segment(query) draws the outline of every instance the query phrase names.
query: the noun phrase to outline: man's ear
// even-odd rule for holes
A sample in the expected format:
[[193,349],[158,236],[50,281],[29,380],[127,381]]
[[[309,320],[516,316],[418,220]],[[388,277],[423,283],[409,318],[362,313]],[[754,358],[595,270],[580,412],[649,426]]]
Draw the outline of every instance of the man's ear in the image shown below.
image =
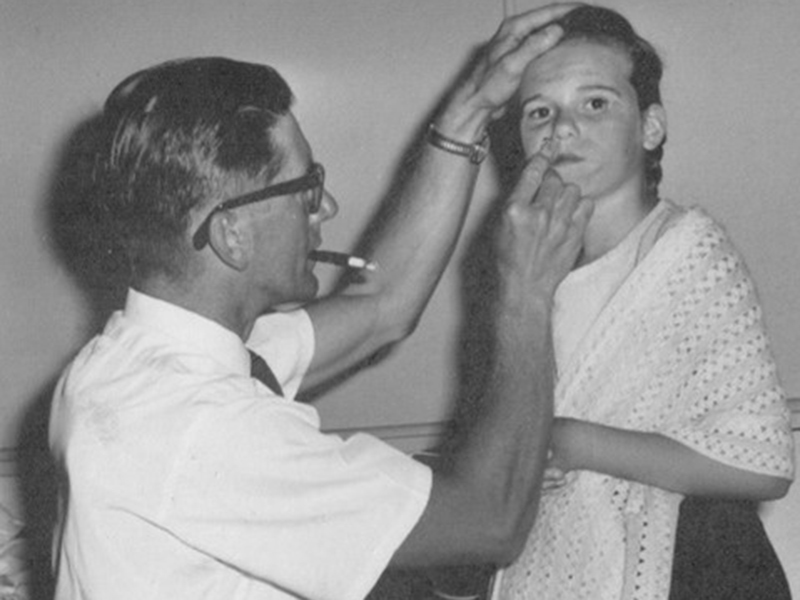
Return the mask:
[[646,150],[653,150],[663,143],[666,137],[667,131],[667,121],[666,112],[662,105],[658,104],[651,104],[645,111],[643,115],[643,145]]
[[213,216],[209,225],[209,245],[223,263],[238,271],[244,271],[250,263],[251,238],[243,220],[238,218],[233,211],[223,211]]

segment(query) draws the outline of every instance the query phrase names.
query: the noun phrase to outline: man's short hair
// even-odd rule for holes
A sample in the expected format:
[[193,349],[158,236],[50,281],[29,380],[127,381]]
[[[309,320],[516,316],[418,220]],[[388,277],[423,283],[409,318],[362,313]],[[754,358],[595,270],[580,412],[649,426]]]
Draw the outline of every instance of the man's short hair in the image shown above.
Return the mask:
[[291,89],[272,67],[215,57],[207,57],[167,62],[138,72],[123,80],[111,93],[104,107],[106,141],[98,161],[98,200],[128,255],[134,285],[154,275],[177,279],[184,273],[186,253],[193,251],[186,242],[190,211],[203,202],[222,200],[224,195],[240,182],[256,180],[267,184],[280,169],[283,156],[272,140],[272,128],[279,117],[288,113],[293,99]]

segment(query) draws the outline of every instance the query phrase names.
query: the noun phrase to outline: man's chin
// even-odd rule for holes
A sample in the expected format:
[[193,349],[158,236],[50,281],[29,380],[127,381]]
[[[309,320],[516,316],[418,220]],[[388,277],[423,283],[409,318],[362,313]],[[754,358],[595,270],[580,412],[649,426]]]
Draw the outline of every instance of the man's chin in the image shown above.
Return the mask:
[[291,297],[287,297],[273,305],[271,308],[278,311],[284,311],[293,309],[306,304],[312,301],[316,298],[319,291],[319,283],[316,277],[312,274],[308,274],[302,286],[295,290]]
[[298,302],[304,303],[312,301],[316,298],[320,287],[319,281],[313,273],[309,273],[307,278],[305,284],[299,294]]

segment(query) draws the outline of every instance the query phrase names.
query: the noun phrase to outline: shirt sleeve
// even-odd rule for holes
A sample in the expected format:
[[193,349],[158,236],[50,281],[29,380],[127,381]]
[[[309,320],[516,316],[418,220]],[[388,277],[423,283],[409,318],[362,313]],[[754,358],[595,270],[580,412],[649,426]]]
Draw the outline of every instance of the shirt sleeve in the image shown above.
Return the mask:
[[362,599],[372,588],[396,550],[419,519],[427,502],[431,486],[431,470],[370,435],[357,435],[345,441],[337,436],[322,434],[317,428],[315,411],[311,407],[278,399],[260,399],[256,402],[230,402],[213,410],[198,423],[183,457],[176,466],[175,477],[162,513],[164,525],[185,543],[245,573],[304,598]]
[[313,326],[307,312],[301,309],[291,311],[270,313],[257,319],[246,345],[264,358],[276,376],[284,392],[286,398],[294,398],[307,371],[313,356],[315,344]]

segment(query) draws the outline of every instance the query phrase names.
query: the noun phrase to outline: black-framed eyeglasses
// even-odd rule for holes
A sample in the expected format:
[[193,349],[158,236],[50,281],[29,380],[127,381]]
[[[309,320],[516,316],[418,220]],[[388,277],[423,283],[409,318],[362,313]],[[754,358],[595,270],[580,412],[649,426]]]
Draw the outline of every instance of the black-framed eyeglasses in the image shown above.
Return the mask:
[[320,163],[313,163],[308,173],[300,177],[282,182],[239,196],[222,201],[213,208],[200,225],[193,236],[193,244],[196,250],[202,249],[209,242],[209,230],[212,217],[217,213],[279,196],[289,195],[309,190],[313,192],[307,205],[309,214],[315,214],[320,210],[324,194],[325,169]]

